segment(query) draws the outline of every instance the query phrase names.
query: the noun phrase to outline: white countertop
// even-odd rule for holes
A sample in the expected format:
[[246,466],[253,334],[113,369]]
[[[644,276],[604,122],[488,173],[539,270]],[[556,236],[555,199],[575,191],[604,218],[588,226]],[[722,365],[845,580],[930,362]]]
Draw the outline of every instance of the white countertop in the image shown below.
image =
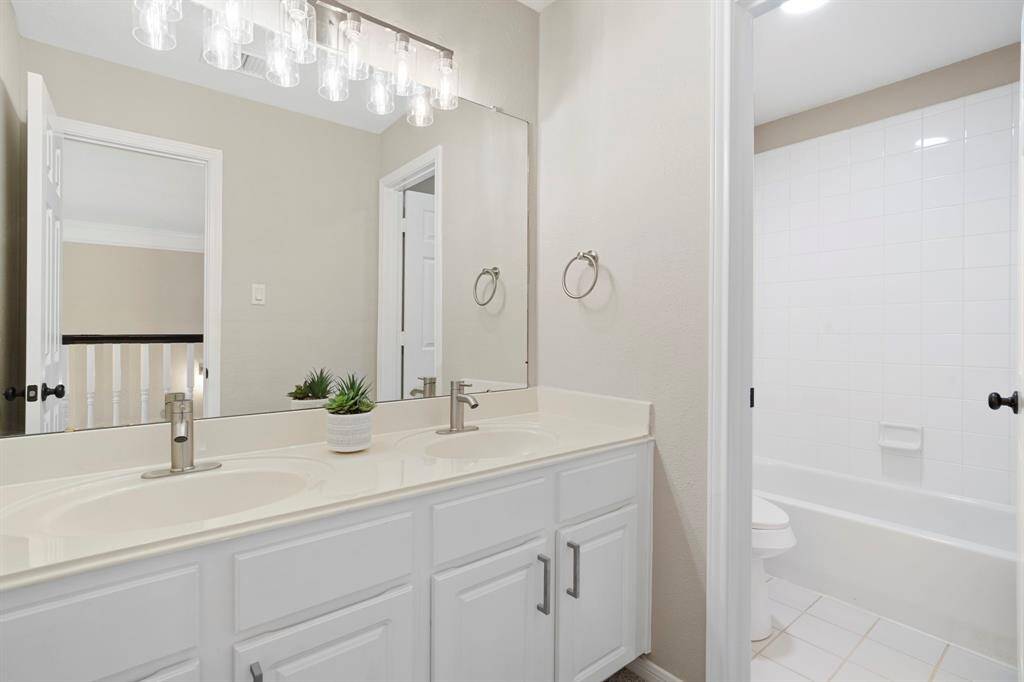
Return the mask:
[[[528,451],[515,456],[483,458],[455,458],[427,456],[422,444],[440,425],[375,435],[370,450],[353,454],[333,454],[323,442],[209,457],[223,463],[223,469],[145,482],[140,488],[138,476],[152,465],[0,485],[0,589],[9,589],[131,560],[329,515],[342,510],[406,497],[498,471],[523,467],[545,460],[582,453],[595,448],[649,438],[649,425],[636,419],[609,420],[604,409],[591,414],[585,408],[569,416],[563,406],[569,393],[557,392],[559,409],[511,415],[472,422],[485,430],[529,430],[547,435]],[[235,511],[228,499],[215,517],[190,519],[188,508],[182,510],[183,522],[133,528],[132,518],[120,518],[110,532],[52,527],[51,521],[70,505],[129,487],[146,495],[147,487],[172,486],[184,479],[206,478],[209,486],[217,485],[218,477],[237,475],[240,470],[253,471],[253,490],[259,490],[259,471],[271,461],[277,471],[283,466],[296,475],[288,480],[307,481],[299,490],[267,504]],[[167,518],[178,521],[172,509]],[[462,434],[444,438],[460,439]]]

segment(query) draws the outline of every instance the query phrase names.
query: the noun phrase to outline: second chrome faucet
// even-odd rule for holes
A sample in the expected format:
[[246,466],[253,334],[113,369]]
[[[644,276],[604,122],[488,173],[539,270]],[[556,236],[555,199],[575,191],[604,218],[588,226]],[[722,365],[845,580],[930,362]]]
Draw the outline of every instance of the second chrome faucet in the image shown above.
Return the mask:
[[479,430],[478,426],[465,426],[465,419],[464,406],[468,405],[471,409],[476,409],[479,405],[478,401],[472,396],[465,393],[464,389],[473,385],[461,380],[455,380],[450,383],[450,424],[448,429],[437,430],[437,434],[446,435]]

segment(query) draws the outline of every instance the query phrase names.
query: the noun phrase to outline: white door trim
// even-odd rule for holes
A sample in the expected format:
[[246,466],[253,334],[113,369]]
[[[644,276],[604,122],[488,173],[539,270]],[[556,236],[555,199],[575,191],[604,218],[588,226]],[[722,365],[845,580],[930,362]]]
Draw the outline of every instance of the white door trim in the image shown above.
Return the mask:
[[752,384],[752,322],[753,98],[752,18],[778,6],[782,0],[735,0],[713,4],[713,67],[710,274],[708,429],[708,508],[706,628],[706,679],[713,681],[745,682],[750,679],[750,529],[752,470],[750,388]]
[[402,341],[401,326],[401,298],[402,280],[401,263],[402,195],[404,190],[433,175],[435,180],[435,245],[436,253],[435,286],[435,307],[436,371],[439,385],[443,386],[443,299],[442,294],[443,272],[443,200],[442,148],[438,145],[381,178],[379,182],[378,314],[376,391],[378,400],[402,400],[401,372],[398,362]]
[[223,155],[221,150],[61,117],[59,123],[65,138],[176,159],[203,165],[206,171],[206,225],[204,241],[204,298],[203,363],[209,374],[204,383],[204,417],[220,417],[221,366],[220,362],[222,294],[222,221]]

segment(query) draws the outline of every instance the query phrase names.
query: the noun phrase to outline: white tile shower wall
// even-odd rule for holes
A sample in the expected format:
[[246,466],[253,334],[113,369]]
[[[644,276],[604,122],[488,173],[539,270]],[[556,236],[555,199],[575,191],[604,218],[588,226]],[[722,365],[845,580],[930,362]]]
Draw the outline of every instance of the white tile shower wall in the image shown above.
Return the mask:
[[[1005,504],[1012,504],[1011,414],[987,409],[987,393],[1012,390],[1011,353],[1015,347],[1017,206],[1017,83],[761,154],[755,156],[755,381],[758,399],[754,425],[755,455]],[[921,453],[880,448],[878,444],[883,421],[923,428]]]

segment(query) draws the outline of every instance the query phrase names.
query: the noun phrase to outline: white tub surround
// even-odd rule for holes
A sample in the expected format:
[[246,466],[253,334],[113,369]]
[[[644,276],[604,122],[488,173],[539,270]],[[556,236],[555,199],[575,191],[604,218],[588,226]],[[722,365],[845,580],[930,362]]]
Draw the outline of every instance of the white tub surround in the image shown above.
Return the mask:
[[1014,593],[1016,583],[1015,512],[1013,507],[941,495],[775,461],[755,458],[755,492],[785,510],[791,526],[799,541],[793,549],[765,563],[768,573],[833,596],[976,652],[1010,663],[1015,660],[1016,624]]
[[[306,422],[304,412],[267,416],[285,426],[273,448],[233,453],[207,449],[225,465],[219,470],[153,482],[138,479],[151,461],[115,470],[100,461],[123,448],[116,439],[132,429],[107,431],[104,447],[81,453],[102,469],[54,479],[37,476],[58,464],[18,460],[19,480],[0,487],[3,567],[0,618],[0,680],[230,680],[327,678],[343,680],[563,680],[598,682],[650,649],[652,447],[649,404],[540,388],[495,395],[476,432],[438,437],[448,398],[379,406],[371,450],[355,455],[334,455],[322,441],[298,443],[304,431],[323,438],[323,420]],[[232,428],[240,438],[261,420],[252,417],[205,422],[207,443],[229,442]],[[32,447],[5,456],[63,459],[66,451]],[[137,505],[135,515],[117,508]],[[43,436],[13,442],[59,439]]]

